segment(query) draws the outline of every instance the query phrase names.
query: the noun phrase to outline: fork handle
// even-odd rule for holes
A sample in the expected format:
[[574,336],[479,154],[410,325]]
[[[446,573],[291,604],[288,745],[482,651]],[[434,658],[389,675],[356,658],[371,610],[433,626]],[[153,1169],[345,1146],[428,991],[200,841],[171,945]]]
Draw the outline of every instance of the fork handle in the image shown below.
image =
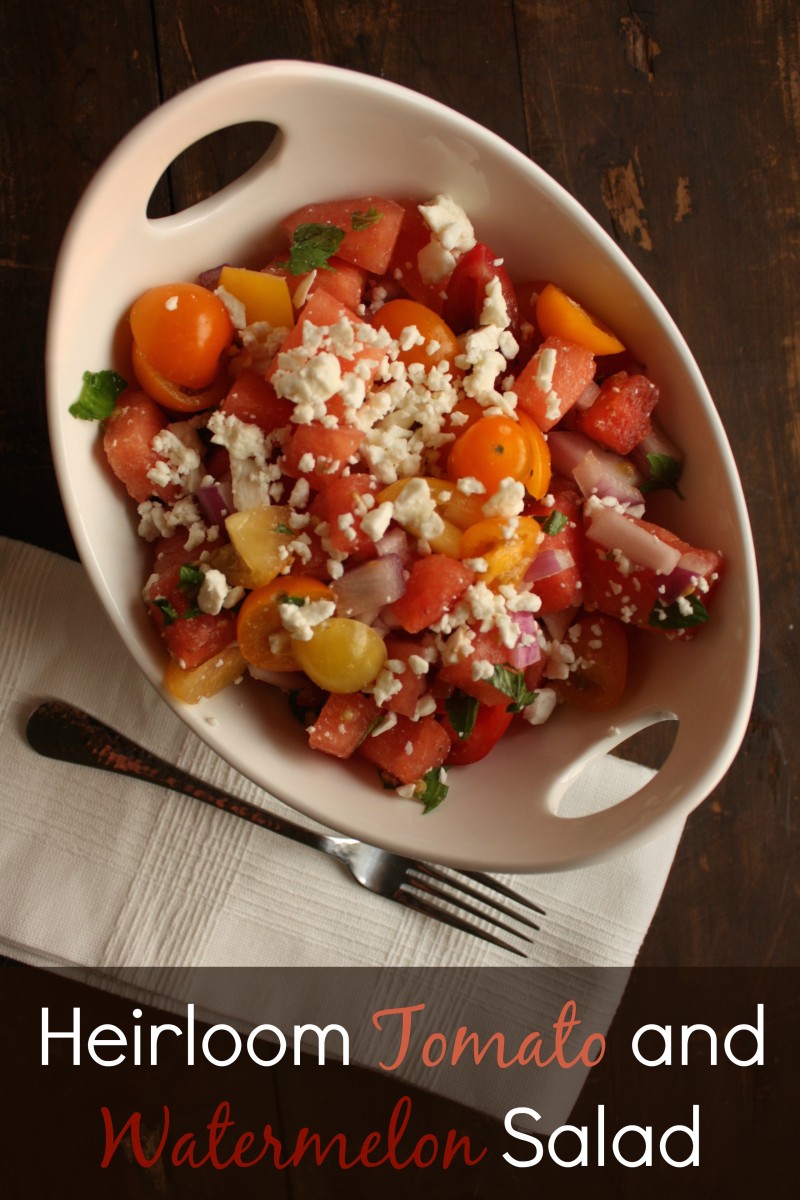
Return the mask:
[[26,728],[27,741],[38,754],[54,759],[96,768],[146,781],[183,794],[263,828],[316,849],[336,855],[336,840],[274,815],[257,806],[204,782],[153,754],[122,734],[80,709],[61,701],[50,701],[40,705],[29,718]]

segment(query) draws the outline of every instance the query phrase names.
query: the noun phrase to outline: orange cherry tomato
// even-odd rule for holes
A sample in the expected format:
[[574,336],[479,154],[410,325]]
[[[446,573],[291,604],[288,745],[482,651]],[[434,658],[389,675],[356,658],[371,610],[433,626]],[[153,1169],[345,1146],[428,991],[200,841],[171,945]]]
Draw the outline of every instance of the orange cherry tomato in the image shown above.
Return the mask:
[[144,355],[158,373],[181,387],[194,390],[207,388],[220,372],[220,357],[233,340],[234,330],[225,305],[214,293],[197,284],[178,283],[157,286],[148,290],[132,306],[130,320],[133,337]]
[[400,340],[405,329],[416,329],[424,340],[421,344],[414,344],[399,353],[398,358],[407,366],[417,362],[427,367],[432,367],[446,360],[453,368],[455,356],[461,352],[456,336],[442,318],[426,306],[413,300],[397,299],[386,302],[372,318],[372,324],[377,328],[385,328],[394,339]]
[[542,290],[537,299],[535,309],[537,323],[544,338],[556,336],[584,347],[596,355],[616,354],[625,350],[625,346],[610,329],[554,284],[548,283]]
[[177,413],[196,413],[217,405],[225,398],[230,386],[230,380],[223,370],[209,386],[198,390],[183,388],[169,380],[157,371],[152,364],[145,356],[135,341],[132,348],[132,363],[135,376],[142,390],[153,400],[164,408]]
[[486,561],[486,570],[478,574],[478,579],[487,584],[518,584],[538,551],[542,536],[538,522],[534,518],[524,516],[515,519],[513,526],[501,518],[490,518],[477,522],[462,533],[459,554],[461,560],[482,559]]
[[522,410],[517,409],[517,418],[530,443],[531,449],[531,465],[530,472],[524,480],[526,489],[530,495],[536,499],[542,499],[548,491],[551,477],[551,457],[549,448],[546,438],[536,422]]
[[289,575],[279,577],[249,593],[241,607],[237,621],[237,638],[241,652],[248,663],[259,668],[278,672],[299,670],[299,666],[287,635],[285,646],[270,646],[271,637],[283,630],[278,606],[288,601],[310,601],[324,599],[335,600],[334,592],[321,581],[311,576]]
[[530,473],[532,460],[531,444],[518,420],[500,415],[482,417],[460,435],[451,446],[447,466],[448,474],[453,481],[465,477],[474,477],[483,484],[489,494],[494,493],[503,479],[510,477],[517,480],[525,480]]

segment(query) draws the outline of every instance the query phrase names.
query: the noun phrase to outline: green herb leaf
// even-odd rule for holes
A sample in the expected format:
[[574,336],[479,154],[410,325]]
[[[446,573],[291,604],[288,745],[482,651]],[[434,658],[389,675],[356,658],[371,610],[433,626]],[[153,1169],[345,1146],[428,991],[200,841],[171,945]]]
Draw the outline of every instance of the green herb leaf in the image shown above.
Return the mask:
[[202,584],[205,578],[204,573],[198,565],[189,563],[181,565],[179,572],[179,586],[182,591],[187,592],[196,591]]
[[423,803],[423,814],[426,814],[439,806],[448,794],[448,785],[440,780],[440,768],[434,768],[426,773],[418,786],[417,798]]
[[563,530],[568,523],[568,517],[561,510],[554,509],[546,518],[540,517],[535,518],[540,524],[544,533],[551,536],[555,536]]
[[647,454],[647,460],[650,471],[650,477],[641,487],[642,492],[651,493],[658,490],[667,489],[673,490],[679,498],[686,499],[678,486],[682,475],[683,468],[681,463],[671,455],[663,454]]
[[511,698],[512,703],[507,706],[507,711],[514,713],[519,712],[525,707],[533,702],[537,693],[528,689],[522,673],[506,666],[497,664],[494,669],[490,682],[500,691]]
[[383,214],[371,205],[365,214],[355,210],[351,217],[351,227],[353,231],[362,231],[370,227],[379,221]]
[[292,535],[294,531],[287,525],[280,522],[275,525],[275,532],[285,535]]
[[457,734],[460,740],[465,740],[472,734],[478,711],[478,703],[477,699],[468,695],[457,688],[445,702],[446,713],[454,730]]
[[95,373],[87,371],[83,373],[81,390],[77,398],[69,408],[69,412],[77,418],[85,420],[102,420],[111,415],[117,398],[127,386],[127,382],[111,369]]
[[306,602],[306,598],[301,596],[282,594],[279,598],[279,604],[290,604],[299,607],[303,607]]
[[164,597],[156,597],[153,601],[154,606],[161,611],[164,621],[164,625],[168,626],[178,619],[178,613],[169,601]]
[[335,254],[345,236],[345,231],[336,226],[314,223],[298,225],[294,232],[289,254],[288,262],[279,264],[288,268],[292,275],[301,275],[320,268],[330,270],[328,259]]
[[[675,629],[690,628],[707,622],[709,618],[708,611],[695,592],[667,606],[663,605],[661,601],[657,601],[649,615],[648,622],[650,626],[662,629]],[[690,606],[690,611],[686,611],[686,603]]]

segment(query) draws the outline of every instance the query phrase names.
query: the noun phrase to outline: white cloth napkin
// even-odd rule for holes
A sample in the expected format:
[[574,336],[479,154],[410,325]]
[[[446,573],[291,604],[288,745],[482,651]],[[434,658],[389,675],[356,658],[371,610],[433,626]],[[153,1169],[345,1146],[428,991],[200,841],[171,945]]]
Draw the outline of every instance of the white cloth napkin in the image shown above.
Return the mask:
[[[82,706],[163,757],[218,786],[304,823],[305,819],[262,792],[221,761],[172,713],[129,659],[78,564],[28,545],[0,538],[0,740],[3,767],[0,784],[0,951],[40,966],[88,966],[99,977],[121,967],[295,966],[346,967],[509,966],[508,953],[361,890],[337,863],[309,849],[148,784],[37,757],[24,740],[25,719],[42,699],[57,698]],[[649,843],[606,863],[564,873],[512,879],[513,885],[540,903],[548,913],[529,953],[533,967],[632,966],[661,894],[682,831],[678,825]],[[582,777],[587,796],[580,803],[601,805],[632,792],[650,776],[647,770],[608,756]],[[607,996],[609,1020],[616,1001]]]

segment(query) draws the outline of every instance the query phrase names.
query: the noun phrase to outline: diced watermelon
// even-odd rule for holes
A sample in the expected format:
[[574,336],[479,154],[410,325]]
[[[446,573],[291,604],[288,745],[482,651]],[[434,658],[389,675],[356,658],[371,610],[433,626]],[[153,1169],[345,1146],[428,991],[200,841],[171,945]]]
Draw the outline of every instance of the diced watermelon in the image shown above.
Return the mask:
[[[337,256],[367,271],[380,275],[386,272],[403,218],[403,209],[396,201],[370,196],[349,200],[333,201],[309,204],[289,215],[281,224],[290,241],[298,225],[315,224],[335,226],[344,231],[345,236],[337,249]],[[361,221],[363,228],[358,228]]]
[[437,621],[451,609],[466,589],[475,579],[474,573],[457,560],[446,554],[431,554],[416,561],[412,568],[405,594],[392,605],[392,612],[398,624],[409,633],[418,633]]
[[160,485],[153,483],[148,474],[161,460],[152,446],[153,438],[167,426],[168,422],[161,409],[142,392],[125,391],[104,426],[103,447],[112,471],[122,482],[133,499],[139,503],[156,496],[168,503],[173,503],[181,494],[181,488],[174,484]]
[[235,416],[245,423],[255,424],[267,435],[290,422],[294,406],[289,399],[277,396],[273,385],[261,376],[250,370],[241,372],[219,407],[224,414]]
[[426,775],[428,771],[435,769],[443,764],[450,750],[450,739],[445,729],[433,716],[424,717],[415,722],[402,715],[398,715],[396,724],[378,735],[367,737],[357,750],[360,754],[402,784],[415,783]]
[[159,560],[163,568],[147,587],[148,611],[171,657],[184,669],[191,670],[218,654],[236,641],[236,616],[233,612],[225,610],[216,615],[201,613],[190,615],[193,603],[192,595],[181,586],[180,573],[181,564],[170,548],[170,565],[164,568],[164,560]]
[[611,376],[604,381],[594,402],[577,419],[576,428],[606,448],[622,455],[628,455],[652,430],[650,416],[659,398],[658,388],[644,374],[630,375],[623,371]]
[[[311,504],[312,515],[327,523],[330,529],[328,539],[335,549],[346,553],[355,558],[375,555],[375,545],[374,540],[361,530],[361,520],[368,510],[362,498],[376,493],[379,486],[377,478],[361,472],[330,480]],[[354,518],[343,527],[340,517],[347,519],[348,513]]]
[[405,664],[405,670],[395,676],[401,685],[400,690],[392,695],[382,706],[389,710],[413,718],[418,702],[427,687],[428,677],[427,673],[417,674],[408,663],[411,656],[424,657],[425,648],[422,643],[388,636],[385,641],[388,658]]
[[344,694],[331,693],[309,731],[309,746],[339,758],[349,758],[367,735],[371,726],[381,716],[380,711],[373,697],[362,693]]
[[[594,373],[594,356],[587,348],[551,335],[543,342],[515,380],[514,388],[519,404],[545,432],[554,426],[574,404],[592,381]],[[552,373],[545,369],[549,360],[553,362]]]
[[485,632],[476,631],[472,644],[472,653],[453,662],[442,665],[439,672],[439,680],[456,688],[475,698],[485,705],[492,706],[509,703],[509,697],[498,689],[487,679],[474,679],[473,674],[473,665],[480,662],[492,664],[508,664],[511,652],[503,643],[496,629]]
[[328,428],[318,423],[296,426],[284,450],[281,467],[284,473],[293,478],[305,477],[313,489],[322,490],[334,479],[340,476],[347,466],[349,458],[357,452],[363,438],[363,432],[352,425]]
[[[364,270],[334,255],[328,261],[326,267],[317,269],[305,295],[306,300],[321,288],[351,309],[356,309],[361,302],[365,279]],[[286,258],[279,255],[267,269],[286,278],[292,301],[302,284],[308,279],[308,275],[291,275],[286,268],[279,265]]]

